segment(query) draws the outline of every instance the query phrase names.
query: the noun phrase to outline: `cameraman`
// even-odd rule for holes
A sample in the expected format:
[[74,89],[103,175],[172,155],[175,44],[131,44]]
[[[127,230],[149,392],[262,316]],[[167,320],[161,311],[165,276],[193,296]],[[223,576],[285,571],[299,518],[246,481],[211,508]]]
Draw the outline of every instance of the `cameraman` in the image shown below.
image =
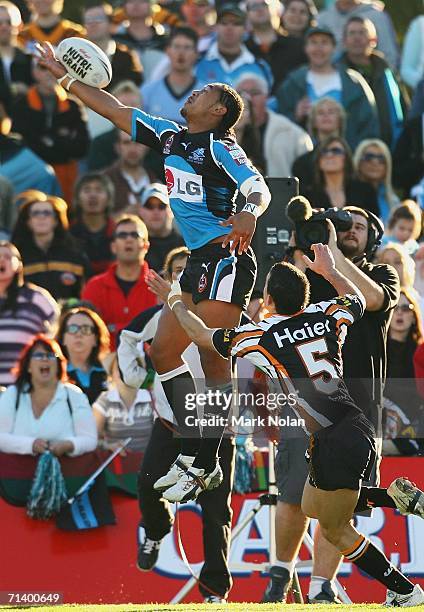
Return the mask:
[[[386,347],[387,333],[393,310],[399,299],[399,280],[395,269],[386,264],[374,265],[369,261],[379,244],[383,233],[383,227],[379,219],[360,208],[349,206],[342,209],[352,214],[352,226],[349,230],[336,232],[334,225],[328,220],[329,232],[328,245],[333,254],[337,270],[343,274],[359,288],[366,300],[366,311],[363,317],[350,328],[343,349],[344,377],[351,396],[374,425],[380,438],[382,397],[386,370]],[[264,594],[262,602],[276,602],[285,600],[291,581],[297,557],[309,520],[301,511],[302,492],[307,475],[307,465],[304,458],[308,440],[299,433],[296,437],[281,439],[276,464],[276,472],[279,495],[276,514],[276,540],[277,562],[270,569],[270,581]],[[314,550],[314,562],[308,596],[309,603],[338,603],[331,582],[337,573],[342,557],[334,546],[324,539],[318,526],[315,533]],[[309,269],[305,271],[311,286],[311,303],[336,297],[335,289],[328,283]],[[306,270],[301,251],[294,246],[291,250],[292,261],[299,269]],[[379,484],[379,460],[375,466],[374,481]],[[296,199],[302,204],[306,201],[301,197]],[[378,449],[382,445],[378,439]]]

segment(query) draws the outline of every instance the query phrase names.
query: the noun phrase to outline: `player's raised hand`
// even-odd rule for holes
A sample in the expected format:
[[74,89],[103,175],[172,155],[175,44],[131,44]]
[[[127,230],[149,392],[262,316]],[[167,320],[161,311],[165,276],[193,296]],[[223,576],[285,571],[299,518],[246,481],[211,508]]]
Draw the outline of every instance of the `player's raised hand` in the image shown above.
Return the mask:
[[307,255],[302,255],[302,258],[307,267],[309,268],[317,274],[325,276],[332,272],[336,267],[334,258],[329,246],[321,243],[311,245],[311,249],[314,254],[314,258],[313,262]]
[[222,247],[225,248],[229,244],[231,252],[235,252],[238,245],[238,254],[246,252],[251,242],[256,226],[256,219],[254,215],[249,212],[245,212],[241,212],[231,216],[226,220],[219,223],[225,227],[231,226],[232,228],[231,232],[226,236],[222,243]]
[[38,58],[39,64],[49,70],[53,76],[57,79],[62,77],[66,75],[67,71],[63,65],[56,59],[54,51],[52,45],[48,42],[41,43],[36,43],[36,47],[39,53],[39,57]]
[[160,276],[158,273],[153,270],[149,270],[146,280],[148,286],[150,290],[158,296],[163,302],[167,302],[168,296],[170,292],[171,288],[171,284]]

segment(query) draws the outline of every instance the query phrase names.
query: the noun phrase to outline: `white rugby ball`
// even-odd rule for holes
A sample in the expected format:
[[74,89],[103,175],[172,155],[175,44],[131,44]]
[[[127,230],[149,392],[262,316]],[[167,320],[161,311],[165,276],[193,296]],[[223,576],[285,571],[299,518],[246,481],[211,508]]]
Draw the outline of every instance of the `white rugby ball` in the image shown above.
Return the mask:
[[105,87],[110,83],[112,76],[112,68],[108,57],[99,47],[89,40],[78,37],[70,37],[61,41],[56,50],[56,57],[64,66],[69,74],[76,79],[90,86],[95,87],[100,89]]

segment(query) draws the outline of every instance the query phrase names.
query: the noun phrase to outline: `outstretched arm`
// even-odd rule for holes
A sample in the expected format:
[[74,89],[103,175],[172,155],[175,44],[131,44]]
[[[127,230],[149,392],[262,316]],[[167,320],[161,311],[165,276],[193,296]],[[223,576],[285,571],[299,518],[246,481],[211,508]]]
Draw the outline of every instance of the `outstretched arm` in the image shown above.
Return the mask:
[[171,285],[151,269],[147,281],[147,283],[150,289],[164,301],[166,301],[187,334],[196,345],[204,348],[216,350],[212,341],[212,337],[215,330],[208,328],[202,320],[193,313],[187,309],[182,300],[182,295],[181,288],[178,281],[174,280]]
[[[133,108],[122,105],[116,98],[107,92],[76,80],[73,81],[68,90],[77,97],[88,107],[111,121],[115,126],[131,135],[132,129],[132,120]],[[39,60],[40,65],[48,69],[53,76],[58,79],[67,75],[66,68],[56,59],[53,48],[48,41],[36,46],[41,56]],[[61,84],[66,90],[71,77],[64,79]]]

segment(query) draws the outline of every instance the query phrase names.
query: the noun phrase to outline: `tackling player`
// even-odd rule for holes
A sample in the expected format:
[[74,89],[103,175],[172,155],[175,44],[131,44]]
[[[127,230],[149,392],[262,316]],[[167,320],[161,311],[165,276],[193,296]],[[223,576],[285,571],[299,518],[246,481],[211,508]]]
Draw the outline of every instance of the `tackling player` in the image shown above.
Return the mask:
[[[309,305],[309,283],[305,274],[290,264],[284,263],[275,264],[268,275],[263,299],[271,316],[257,324],[249,324],[238,328],[210,329],[183,304],[179,284],[175,280],[170,291],[163,280],[152,272],[149,283],[161,297],[167,297],[169,305],[188,334],[197,345],[217,352],[227,359],[231,355],[246,357],[280,384],[285,394],[300,388],[294,409],[305,422],[305,428],[310,436],[309,453],[309,478],[305,485],[302,501],[302,510],[309,517],[318,519],[324,536],[351,562],[387,587],[387,605],[401,607],[424,604],[424,592],[418,584],[414,585],[396,568],[374,544],[352,526],[352,517],[357,506],[364,503],[364,494],[360,496],[362,480],[367,477],[373,465],[376,453],[373,426],[350,397],[343,379],[341,351],[348,327],[363,315],[366,301],[357,287],[336,269],[334,259],[327,245],[317,244],[312,246],[314,261],[303,255],[306,265],[333,285],[340,297]],[[424,517],[424,494],[405,479],[397,478],[388,489],[375,489],[379,494],[374,496],[378,506],[397,506],[401,511]],[[188,470],[174,487],[188,495],[195,486],[197,475]],[[365,496],[368,500],[373,492],[369,489]]]
[[[210,327],[238,325],[243,308],[248,304],[256,276],[256,261],[250,245],[258,217],[270,203],[270,193],[262,177],[247,159],[245,153],[236,143],[233,129],[243,111],[243,101],[234,89],[222,83],[213,83],[191,93],[181,110],[187,124],[186,129],[174,122],[150,116],[141,110],[124,106],[110,94],[72,79],[62,64],[56,60],[52,47],[46,42],[39,49],[41,56],[40,63],[58,79],[62,86],[76,96],[86,105],[112,122],[120,129],[130,134],[135,141],[145,144],[162,154],[171,207],[185,242],[192,254],[181,278],[183,302]],[[186,393],[195,393],[194,383],[187,366],[180,357],[191,341],[167,305],[162,312],[157,332],[151,347],[151,357],[180,429],[184,433]],[[205,428],[199,451],[195,452],[198,442],[185,435],[177,465],[191,468],[198,477],[198,491],[220,485],[223,476],[216,458],[223,428],[205,436]],[[217,352],[200,349],[202,364],[209,389],[231,394],[230,367]],[[238,190],[247,199],[241,213],[235,214],[235,198]],[[211,401],[204,414],[216,415],[220,408]],[[175,465],[166,476],[167,482],[178,477]]]

